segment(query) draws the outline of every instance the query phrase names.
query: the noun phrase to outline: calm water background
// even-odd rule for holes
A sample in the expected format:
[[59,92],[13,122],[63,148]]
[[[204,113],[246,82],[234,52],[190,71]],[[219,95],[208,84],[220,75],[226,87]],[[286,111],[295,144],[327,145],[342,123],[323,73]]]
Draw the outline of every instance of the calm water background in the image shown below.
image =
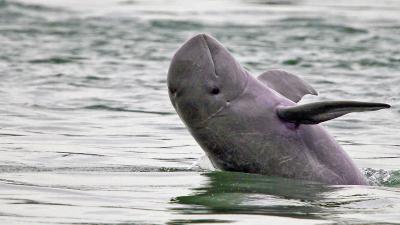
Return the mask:
[[[400,1],[320,1],[204,0],[200,1],[178,0],[132,0],[116,1],[74,0],[22,1],[0,0],[0,224],[9,224],[274,224],[375,224],[400,223],[400,101]],[[204,170],[205,162],[200,159],[203,152],[184,127],[169,102],[166,86],[166,74],[171,57],[176,49],[189,37],[200,32],[207,32],[220,40],[254,76],[270,68],[279,68],[299,74],[319,91],[319,97],[306,97],[303,102],[341,99],[386,102],[393,106],[390,110],[353,114],[324,124],[336,138],[376,186],[328,186],[278,178]]]

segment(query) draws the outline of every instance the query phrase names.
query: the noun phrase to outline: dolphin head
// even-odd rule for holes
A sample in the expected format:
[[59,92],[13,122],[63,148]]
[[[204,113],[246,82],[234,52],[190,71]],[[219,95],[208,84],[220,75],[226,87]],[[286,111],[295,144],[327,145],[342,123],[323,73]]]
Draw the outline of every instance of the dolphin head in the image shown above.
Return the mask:
[[169,96],[174,107],[182,119],[189,128],[201,127],[225,108],[237,97],[244,91],[248,74],[223,46],[213,38],[205,34],[198,34],[190,39],[180,47],[173,57],[171,64],[169,68],[167,81],[169,92]]

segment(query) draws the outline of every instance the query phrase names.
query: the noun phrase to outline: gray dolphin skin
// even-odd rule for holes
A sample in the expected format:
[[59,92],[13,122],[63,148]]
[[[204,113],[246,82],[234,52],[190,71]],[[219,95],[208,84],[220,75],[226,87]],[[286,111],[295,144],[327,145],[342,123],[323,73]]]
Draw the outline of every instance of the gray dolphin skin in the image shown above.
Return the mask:
[[320,102],[298,105],[297,102],[306,94],[318,94],[315,90],[301,78],[281,70],[274,70],[268,71],[255,78],[246,71],[218,41],[206,34],[197,34],[181,46],[175,54],[170,65],[167,82],[169,91],[169,96],[174,107],[190,132],[205,152],[215,167],[222,170],[244,172],[315,181],[327,184],[358,185],[366,185],[367,181],[348,155],[334,139],[319,123],[353,112],[378,110],[391,107],[386,104],[349,101],[338,101]]

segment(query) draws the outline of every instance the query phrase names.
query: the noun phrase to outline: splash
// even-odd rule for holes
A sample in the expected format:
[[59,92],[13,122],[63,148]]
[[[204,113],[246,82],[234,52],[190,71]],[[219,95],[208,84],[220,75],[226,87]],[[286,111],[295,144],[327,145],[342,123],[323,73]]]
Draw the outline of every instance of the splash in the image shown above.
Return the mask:
[[218,171],[218,169],[214,167],[214,166],[210,160],[207,155],[204,155],[202,156],[190,166],[190,169],[193,170],[213,171]]
[[378,169],[368,168],[364,168],[362,171],[365,176],[370,184],[370,185],[379,186],[381,186],[400,187],[400,170],[391,171],[391,170]]

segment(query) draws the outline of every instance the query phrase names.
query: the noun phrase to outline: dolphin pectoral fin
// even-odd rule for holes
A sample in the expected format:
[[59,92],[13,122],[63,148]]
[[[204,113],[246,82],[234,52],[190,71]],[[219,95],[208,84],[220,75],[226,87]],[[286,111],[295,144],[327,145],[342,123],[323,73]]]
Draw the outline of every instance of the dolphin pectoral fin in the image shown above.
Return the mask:
[[303,96],[307,94],[318,95],[316,90],[313,89],[308,83],[297,76],[281,70],[271,70],[265,72],[256,78],[264,84],[273,89],[282,95],[295,102],[298,102]]
[[277,113],[280,118],[285,121],[297,124],[316,124],[339,117],[352,112],[373,111],[391,107],[390,105],[382,103],[374,103],[351,101],[328,101],[324,102],[319,102],[306,104],[290,107],[277,107]]

